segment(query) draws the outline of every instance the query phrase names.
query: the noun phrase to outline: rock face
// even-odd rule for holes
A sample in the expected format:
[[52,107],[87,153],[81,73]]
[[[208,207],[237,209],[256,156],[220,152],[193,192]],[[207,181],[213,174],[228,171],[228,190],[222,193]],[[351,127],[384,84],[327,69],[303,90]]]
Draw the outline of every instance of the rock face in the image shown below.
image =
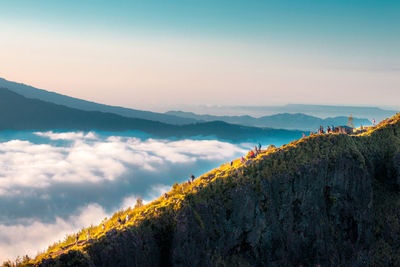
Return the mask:
[[254,266],[294,266],[316,264],[342,266],[347,264],[362,265],[374,241],[373,231],[372,186],[372,178],[363,167],[362,162],[349,158],[343,157],[334,162],[321,161],[310,166],[304,167],[295,175],[285,175],[262,180],[259,184],[249,184],[233,188],[222,195],[216,195],[207,202],[187,207],[178,214],[176,228],[172,248],[172,264],[178,266],[212,266],[216,263],[234,264],[239,262],[243,265]]
[[390,123],[368,136],[329,135],[312,138],[292,149],[279,151],[234,172],[223,179],[219,179],[193,194],[189,194],[179,209],[167,211],[155,218],[144,221],[136,227],[120,232],[115,232],[87,247],[83,253],[72,251],[55,259],[41,261],[40,266],[108,266],[317,266],[400,266],[400,136],[400,123]]
[[396,182],[397,182],[397,186],[399,186],[400,188],[400,152],[399,152],[394,159],[394,165],[395,177],[397,177]]

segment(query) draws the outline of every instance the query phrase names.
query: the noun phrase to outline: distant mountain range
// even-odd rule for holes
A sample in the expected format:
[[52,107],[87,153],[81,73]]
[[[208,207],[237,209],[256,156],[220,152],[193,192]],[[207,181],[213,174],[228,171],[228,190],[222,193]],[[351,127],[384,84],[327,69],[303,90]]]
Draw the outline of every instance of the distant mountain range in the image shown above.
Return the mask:
[[227,122],[218,121],[180,125],[173,125],[149,120],[134,118],[130,118],[111,113],[95,111],[86,111],[68,107],[36,99],[30,99],[4,88],[0,92],[0,130],[52,130],[56,129],[63,130],[94,130],[115,131],[136,130],[144,132],[154,136],[163,138],[170,137],[182,138],[185,137],[207,137],[212,136],[223,140],[227,140],[235,142],[243,142],[248,141],[255,142],[259,141],[265,143],[287,143],[302,136],[300,131],[295,131],[261,128],[243,126],[225,123]]
[[[387,110],[375,107],[340,106],[318,105],[291,104],[280,106],[200,106],[181,107],[180,110],[185,110],[199,114],[206,114],[219,117],[214,119],[248,125],[266,127],[276,127],[273,125],[281,125],[280,122],[273,121],[281,116],[273,117],[269,120],[265,118],[257,121],[255,118],[264,117],[284,113],[295,114],[296,116],[292,118],[284,118],[290,120],[296,120],[299,113],[305,114],[312,117],[323,118],[327,119],[341,117],[335,125],[342,124],[342,120],[351,114],[356,118],[368,118],[369,121],[373,119],[379,121],[392,116],[397,112],[393,110]],[[200,121],[211,121],[205,117],[190,116],[186,114],[169,112],[165,113],[158,113],[96,103],[40,89],[27,85],[10,81],[0,78],[0,88],[6,88],[28,98],[37,99],[82,110],[107,112],[116,114],[127,117],[144,119],[162,122],[170,124],[181,125],[193,123]],[[314,118],[300,117],[297,119],[304,119],[313,123],[309,126],[300,128],[301,129],[313,129],[320,123]],[[283,122],[283,128],[291,129],[295,129],[298,127],[286,127]],[[365,123],[360,120],[360,124]],[[252,116],[247,119],[246,116]],[[234,118],[225,118],[227,117],[236,117]],[[323,121],[322,124],[328,124]],[[263,120],[268,123],[264,123]]]
[[[328,106],[318,105],[309,105],[291,104],[283,106],[231,106],[213,107],[195,106],[191,108],[198,110],[197,114],[188,112],[176,111],[161,113],[131,109],[122,107],[106,105],[92,102],[36,88],[20,83],[13,82],[0,78],[0,88],[5,88],[27,98],[36,99],[68,107],[85,111],[98,111],[107,113],[111,113],[125,117],[148,120],[175,125],[179,125],[192,124],[198,122],[221,121],[234,124],[257,127],[263,127],[281,129],[291,129],[314,130],[321,125],[340,125],[347,124],[347,118],[351,113],[354,117],[354,126],[367,125],[371,124],[370,120],[374,118],[378,121],[391,116],[397,112],[373,107]],[[246,114],[238,116],[234,115],[228,116],[225,114]],[[202,114],[223,114],[221,115],[197,115]],[[338,114],[341,116],[329,116],[329,114]]]
[[[323,119],[299,113],[292,114],[288,113],[279,114],[257,118],[249,116],[223,116],[201,115],[190,112],[174,111],[170,111],[165,114],[201,121],[223,121],[229,123],[257,127],[266,127],[280,129],[294,129],[314,131],[322,125],[325,127],[333,125],[336,126],[348,124],[348,117],[343,116]],[[353,118],[353,122],[356,127],[363,125],[365,126],[373,124],[367,119]]]
[[107,112],[116,114],[127,117],[144,119],[171,124],[182,125],[196,122],[195,120],[186,118],[177,117],[172,115],[132,109],[115,106],[106,105],[88,101],[44,90],[20,83],[13,82],[0,78],[0,88],[6,88],[9,90],[28,98],[37,99],[52,103],[66,106],[72,108],[88,111],[96,111]]
[[179,107],[179,110],[191,112],[198,114],[208,114],[220,116],[238,116],[247,115],[255,117],[259,117],[283,113],[301,113],[312,116],[323,118],[342,116],[347,117],[351,114],[355,117],[362,118],[368,118],[369,120],[376,119],[374,120],[379,121],[392,116],[398,111],[394,110],[388,110],[376,107],[348,106],[320,105],[298,104],[286,104],[288,105],[276,106],[193,106]]

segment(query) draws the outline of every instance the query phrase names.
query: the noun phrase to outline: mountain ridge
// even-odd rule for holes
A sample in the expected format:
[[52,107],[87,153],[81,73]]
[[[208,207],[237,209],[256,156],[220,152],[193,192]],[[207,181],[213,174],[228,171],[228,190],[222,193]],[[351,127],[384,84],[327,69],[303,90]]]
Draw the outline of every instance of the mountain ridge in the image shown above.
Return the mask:
[[235,142],[243,142],[249,140],[254,142],[263,140],[268,143],[279,142],[287,142],[301,136],[301,132],[284,130],[250,127],[235,125],[219,121],[179,125],[172,125],[160,122],[142,119],[125,117],[115,114],[96,111],[85,111],[51,103],[36,99],[30,99],[9,90],[0,88],[0,125],[0,130],[99,130],[114,131],[137,130],[162,138],[173,137],[193,137],[200,136],[205,137],[210,136],[214,136],[223,140],[229,140]]
[[149,111],[145,111],[121,107],[102,104],[60,94],[42,89],[40,89],[21,83],[12,82],[0,77],[0,88],[5,88],[16,93],[28,98],[36,99],[77,109],[88,111],[97,111],[117,114],[126,117],[144,119],[162,122],[164,123],[180,125],[193,123],[197,120],[181,118],[174,116]]
[[[75,244],[73,238],[68,238],[63,242],[52,246],[47,253],[41,255],[34,261],[27,262],[26,266],[66,266],[70,264],[78,266],[204,266],[227,265],[254,266],[312,266],[316,265],[329,266],[396,266],[400,261],[400,224],[396,214],[400,214],[400,113],[394,117],[353,135],[339,134],[311,135],[279,148],[270,147],[252,159],[247,154],[245,163],[237,159],[197,178],[191,183],[176,184],[171,191],[148,205],[118,212],[109,220],[105,222],[106,227],[103,232],[98,226],[90,228],[91,239],[82,246]],[[131,219],[119,224],[117,218],[123,218],[128,214]],[[87,232],[84,228],[80,233],[81,237]]]
[[338,116],[348,116],[351,114],[355,117],[367,118],[371,120],[374,119],[380,121],[388,117],[395,115],[397,111],[395,110],[389,110],[377,107],[361,106],[352,106],[344,105],[344,106],[309,104],[285,104],[287,105],[273,106],[203,106],[185,107],[185,111],[191,111],[200,114],[210,114],[222,116],[227,114],[234,115],[250,115],[254,117],[259,117],[281,113],[301,113],[322,118]]
[[[166,113],[160,113],[149,111],[145,111],[109,105],[101,104],[45,90],[36,88],[26,84],[9,81],[0,77],[0,87],[6,88],[28,98],[37,99],[52,103],[64,105],[73,108],[89,111],[99,111],[112,113],[127,117],[147,119],[176,125],[188,124],[198,122],[195,118],[186,118]],[[238,111],[242,110],[248,115],[253,111],[259,114],[257,117],[262,117],[268,114],[291,113],[302,113],[306,115],[320,117],[332,117],[332,113],[335,116],[343,116],[348,117],[351,113],[355,117],[367,117],[371,119],[375,118],[378,121],[395,114],[396,112],[392,110],[387,110],[375,107],[345,106],[322,105],[292,104],[288,104],[283,106],[237,106],[233,107],[225,106],[218,108],[226,111],[229,115],[229,110],[233,108]],[[207,107],[207,112],[211,112],[215,107]]]

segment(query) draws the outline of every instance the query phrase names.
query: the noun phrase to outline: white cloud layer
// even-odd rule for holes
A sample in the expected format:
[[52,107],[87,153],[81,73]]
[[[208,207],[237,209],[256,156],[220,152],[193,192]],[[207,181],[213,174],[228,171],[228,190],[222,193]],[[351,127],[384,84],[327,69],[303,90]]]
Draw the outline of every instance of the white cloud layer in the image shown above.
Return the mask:
[[186,180],[191,173],[198,175],[247,152],[240,146],[216,140],[175,140],[145,139],[123,136],[113,136],[95,132],[39,132],[27,134],[28,138],[21,138],[21,131],[16,139],[10,138],[0,143],[0,263],[4,260],[27,254],[33,256],[40,250],[46,249],[48,245],[85,226],[95,223],[119,209],[123,209],[134,205],[139,196],[147,202],[159,196],[170,189],[173,182]]
[[47,247],[55,242],[64,239],[66,235],[79,231],[82,227],[100,223],[102,219],[108,215],[102,207],[96,204],[91,204],[87,206],[79,209],[77,214],[71,216],[66,219],[64,219],[57,217],[54,223],[45,223],[37,221],[33,221],[26,225],[20,224],[8,226],[0,224],[0,263],[8,258],[14,259],[17,256],[30,255],[31,257],[36,255],[40,251],[44,251]]
[[0,195],[21,193],[21,188],[44,188],[59,183],[72,183],[76,184],[85,183],[101,183],[105,181],[113,181],[125,173],[128,168],[153,172],[157,172],[157,167],[164,164],[176,164],[193,163],[198,160],[211,161],[219,161],[233,156],[238,153],[244,153],[244,150],[232,144],[211,140],[184,140],[174,141],[151,139],[143,141],[137,138],[112,136],[102,140],[93,133],[72,132],[62,133],[45,132],[36,134],[42,137],[46,137],[52,140],[71,140],[71,144],[67,146],[57,146],[46,144],[35,144],[28,141],[16,140],[0,143]]

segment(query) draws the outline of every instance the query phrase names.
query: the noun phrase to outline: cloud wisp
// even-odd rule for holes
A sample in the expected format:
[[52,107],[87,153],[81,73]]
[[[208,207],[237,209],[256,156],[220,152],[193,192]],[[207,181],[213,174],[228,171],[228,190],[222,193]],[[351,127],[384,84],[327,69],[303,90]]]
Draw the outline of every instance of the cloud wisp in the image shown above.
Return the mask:
[[67,235],[80,230],[83,226],[93,224],[98,224],[107,214],[103,208],[97,204],[91,204],[78,209],[77,213],[72,215],[65,219],[58,217],[51,223],[46,223],[35,220],[30,221],[26,224],[6,225],[0,224],[0,260],[6,260],[7,257],[12,258],[17,256],[28,255],[32,256],[41,251],[45,250],[50,245],[60,240],[63,240]]

